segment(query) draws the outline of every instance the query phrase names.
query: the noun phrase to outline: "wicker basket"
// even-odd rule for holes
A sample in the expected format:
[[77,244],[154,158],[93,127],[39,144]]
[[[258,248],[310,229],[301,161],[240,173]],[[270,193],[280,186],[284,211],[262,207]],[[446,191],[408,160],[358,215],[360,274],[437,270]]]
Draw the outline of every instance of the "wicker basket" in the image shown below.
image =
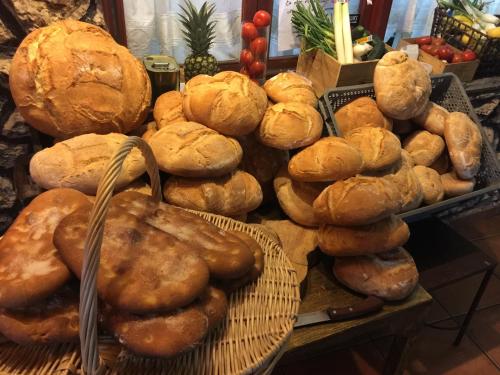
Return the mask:
[[300,302],[299,287],[294,269],[276,240],[258,225],[250,225],[221,216],[199,212],[195,213],[223,229],[243,231],[253,237],[262,247],[265,257],[264,271],[257,281],[231,294],[229,300],[229,309],[225,321],[209,333],[202,345],[192,351],[171,359],[165,359],[138,357],[119,346],[112,338],[98,335],[97,326],[97,297],[96,280],[105,219],[116,180],[120,173],[123,161],[133,147],[139,147],[146,160],[147,170],[151,179],[153,199],[161,201],[161,192],[158,168],[150,148],[140,137],[129,137],[111,160],[100,182],[89,225],[85,246],[84,262],[80,290],[80,330],[81,352],[76,344],[22,347],[12,344],[0,344],[0,374],[73,374],[84,368],[86,374],[196,374],[266,374],[270,372],[281,355],[292,332]]
[[[475,191],[456,197],[444,200],[438,203],[421,207],[399,215],[407,221],[414,221],[460,205],[472,199],[480,201],[479,197],[491,191],[500,189],[500,168],[496,156],[488,142],[481,126],[479,125],[484,141],[481,152],[481,167],[476,177],[477,181]],[[431,77],[432,87],[431,100],[450,111],[464,112],[478,124],[480,123],[459,79],[451,72]],[[334,114],[336,110],[356,98],[364,96],[375,97],[373,84],[362,85],[338,88],[327,91],[320,100],[320,108],[329,134],[336,135],[340,133],[336,124]]]

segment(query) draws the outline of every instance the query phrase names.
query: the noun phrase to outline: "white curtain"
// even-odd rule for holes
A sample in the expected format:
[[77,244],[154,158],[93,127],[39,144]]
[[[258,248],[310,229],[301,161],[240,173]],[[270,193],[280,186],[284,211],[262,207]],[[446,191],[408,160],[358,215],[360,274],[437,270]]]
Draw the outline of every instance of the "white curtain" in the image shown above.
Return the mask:
[[[179,5],[185,4],[183,0],[124,0],[124,8],[128,46],[134,55],[140,58],[147,54],[158,53],[174,56],[179,63],[183,63],[186,56],[190,53],[183,38],[182,27],[178,15],[181,10]],[[212,0],[216,5],[216,11],[213,17],[216,22],[216,34],[213,46],[210,51],[219,61],[235,59],[239,58],[240,44],[241,14],[241,1],[221,0]],[[205,0],[192,0],[193,5],[199,9]]]

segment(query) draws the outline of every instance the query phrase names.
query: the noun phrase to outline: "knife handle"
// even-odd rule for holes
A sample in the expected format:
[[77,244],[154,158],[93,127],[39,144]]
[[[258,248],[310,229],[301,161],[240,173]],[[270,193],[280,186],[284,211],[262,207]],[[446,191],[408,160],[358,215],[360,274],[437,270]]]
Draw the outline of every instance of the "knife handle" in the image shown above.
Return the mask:
[[381,310],[384,303],[380,298],[373,296],[369,296],[357,304],[352,306],[337,308],[328,308],[326,311],[332,321],[339,321],[348,320],[361,317],[369,314],[377,312]]

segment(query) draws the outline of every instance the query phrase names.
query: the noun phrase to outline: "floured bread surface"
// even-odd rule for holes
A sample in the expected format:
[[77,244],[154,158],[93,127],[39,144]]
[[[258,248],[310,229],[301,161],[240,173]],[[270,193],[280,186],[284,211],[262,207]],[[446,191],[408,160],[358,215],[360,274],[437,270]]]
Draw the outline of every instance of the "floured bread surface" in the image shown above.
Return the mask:
[[0,309],[0,332],[9,339],[19,344],[42,344],[64,342],[78,341],[79,333],[78,294],[78,288],[73,285],[72,286],[66,285],[54,294],[38,303],[25,308],[15,309]]
[[53,243],[53,234],[56,227],[64,217],[79,208],[90,204],[86,196],[78,191],[70,189],[53,189],[39,195],[22,211],[0,241],[0,307],[9,308],[15,308],[29,305],[52,294],[64,284],[70,277],[70,272],[62,261]]
[[225,317],[227,313],[228,307],[228,301],[226,295],[223,291],[212,286],[209,286],[199,299],[199,302],[195,305],[208,317],[208,328],[209,330],[217,326]]
[[140,221],[145,222],[176,238],[198,253],[206,262],[212,276],[216,278],[224,279],[241,277],[250,271],[255,261],[251,251],[247,245],[238,238],[196,215],[187,211],[164,203],[156,203],[148,196],[135,192],[123,192],[112,198],[111,205],[125,209],[130,213],[138,217]]
[[[111,206],[107,215],[104,232],[97,282],[98,295],[106,302],[119,309],[136,313],[145,313],[170,310],[187,305],[202,293],[207,285],[209,275],[206,263],[195,251],[175,237],[142,222],[139,218],[116,206]],[[53,239],[64,260],[76,275],[80,277],[83,261],[84,242],[90,213],[89,210],[82,209],[65,218],[57,228]]]

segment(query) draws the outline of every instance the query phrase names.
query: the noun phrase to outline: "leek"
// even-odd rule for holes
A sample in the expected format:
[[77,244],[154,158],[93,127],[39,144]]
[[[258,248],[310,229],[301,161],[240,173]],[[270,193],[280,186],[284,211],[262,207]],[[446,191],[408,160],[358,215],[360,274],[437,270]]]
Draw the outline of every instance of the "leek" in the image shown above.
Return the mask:
[[343,9],[342,13],[343,21],[343,30],[344,48],[345,58],[347,64],[353,64],[353,50],[351,33],[350,22],[348,3],[347,0],[341,4]]
[[[346,62],[345,48],[344,44],[345,40],[343,36],[343,25],[342,18],[343,16],[342,3],[338,1],[335,1],[334,6],[334,15],[335,19],[334,26],[334,31],[336,47],[337,52],[338,60],[340,64],[345,64]],[[349,43],[353,43],[350,40]]]

